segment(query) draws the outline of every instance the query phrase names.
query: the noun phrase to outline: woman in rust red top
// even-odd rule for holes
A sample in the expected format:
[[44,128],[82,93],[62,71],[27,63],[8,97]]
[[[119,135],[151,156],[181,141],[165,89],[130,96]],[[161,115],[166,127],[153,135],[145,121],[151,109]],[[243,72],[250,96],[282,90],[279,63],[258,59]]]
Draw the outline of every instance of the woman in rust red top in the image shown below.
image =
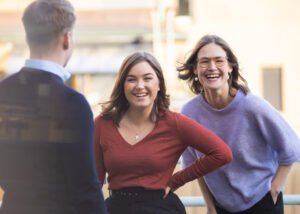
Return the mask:
[[[173,192],[175,190],[186,183],[202,176],[224,165],[232,160],[231,150],[221,139],[208,130],[192,120],[178,113],[169,111],[169,97],[166,93],[165,81],[160,65],[152,55],[146,52],[135,52],[127,57],[120,68],[116,82],[109,101],[102,105],[103,111],[95,120],[95,154],[99,179],[103,182],[107,172],[110,196],[106,201],[109,214],[144,214],[185,213],[185,209],[180,200]],[[187,168],[172,174],[180,156],[189,145],[206,155]]]

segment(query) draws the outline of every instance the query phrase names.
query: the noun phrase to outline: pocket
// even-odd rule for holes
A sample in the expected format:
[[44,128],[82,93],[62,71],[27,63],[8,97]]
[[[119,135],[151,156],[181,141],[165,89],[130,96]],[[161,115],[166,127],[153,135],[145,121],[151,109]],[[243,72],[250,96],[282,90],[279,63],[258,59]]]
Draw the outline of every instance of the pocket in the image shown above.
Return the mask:
[[276,206],[281,203],[283,203],[283,195],[281,191],[278,195],[275,205]]
[[269,190],[268,195],[269,200],[273,206],[277,206],[282,200],[283,203],[283,197],[282,192],[279,193],[277,197],[276,202],[274,202],[274,200],[270,191]]
[[267,194],[268,204],[272,205],[270,206],[275,206],[276,203],[274,201],[271,193],[270,190]]

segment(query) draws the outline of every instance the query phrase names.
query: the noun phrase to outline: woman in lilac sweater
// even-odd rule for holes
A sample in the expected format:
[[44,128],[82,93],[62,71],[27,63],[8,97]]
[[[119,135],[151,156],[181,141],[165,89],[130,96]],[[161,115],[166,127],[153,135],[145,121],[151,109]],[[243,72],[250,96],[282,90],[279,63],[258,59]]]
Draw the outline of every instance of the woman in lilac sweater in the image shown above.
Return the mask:
[[[236,57],[227,43],[220,37],[213,35],[206,35],[199,41],[186,61],[178,69],[180,78],[188,82],[192,91],[197,95],[184,105],[181,112],[211,130],[225,141],[232,150],[234,158],[233,162],[205,176],[198,179],[200,187],[207,205],[207,213],[212,214],[216,213],[220,214],[227,213],[280,214],[284,213],[283,206],[282,193],[285,181],[293,163],[300,159],[300,143],[299,138],[279,113],[265,100],[250,93],[246,81],[239,72],[239,65]],[[182,156],[183,164],[186,167],[203,154],[189,147]]]

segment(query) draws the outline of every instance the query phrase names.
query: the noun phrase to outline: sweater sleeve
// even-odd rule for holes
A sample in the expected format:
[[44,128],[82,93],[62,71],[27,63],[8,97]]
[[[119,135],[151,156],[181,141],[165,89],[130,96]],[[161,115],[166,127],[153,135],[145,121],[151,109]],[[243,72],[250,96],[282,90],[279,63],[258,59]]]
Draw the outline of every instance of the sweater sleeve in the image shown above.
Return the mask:
[[[263,99],[259,98],[253,101],[252,105],[247,108],[251,108],[249,111],[252,109],[252,115],[255,119],[259,127],[257,128],[261,133],[266,142],[270,144],[276,152],[278,156],[278,161],[279,165],[288,165],[300,160],[300,142],[299,137],[293,130],[287,122],[276,109]],[[253,109],[256,109],[254,113]]]
[[178,138],[180,139],[185,146],[190,146],[204,154],[204,156],[196,160],[190,165],[188,167],[177,172],[173,175],[170,181],[169,186],[174,190],[178,188],[188,182],[198,178],[205,175],[210,172],[228,163],[233,159],[231,151],[229,147],[217,136],[207,129],[186,116],[179,114],[175,115],[175,123],[177,127]]
[[105,180],[105,177],[106,171],[103,156],[103,151],[101,147],[100,140],[100,125],[101,119],[99,115],[95,120],[94,135],[94,153],[96,164],[96,168],[98,175],[98,177],[101,182],[101,184],[103,184]]
[[103,195],[99,186],[99,180],[98,182],[95,166],[95,161],[93,153],[93,127],[94,129],[93,116],[90,107],[85,98],[81,95],[76,95],[71,105],[76,107],[76,111],[74,112],[76,119],[72,122],[76,122],[79,126],[76,131],[79,136],[77,143],[73,144],[69,150],[68,154],[64,155],[64,158],[66,162],[67,170],[66,175],[68,175],[71,186],[70,188],[74,190],[72,193],[75,200],[74,204],[78,213],[94,214],[99,213],[107,213],[104,201]]

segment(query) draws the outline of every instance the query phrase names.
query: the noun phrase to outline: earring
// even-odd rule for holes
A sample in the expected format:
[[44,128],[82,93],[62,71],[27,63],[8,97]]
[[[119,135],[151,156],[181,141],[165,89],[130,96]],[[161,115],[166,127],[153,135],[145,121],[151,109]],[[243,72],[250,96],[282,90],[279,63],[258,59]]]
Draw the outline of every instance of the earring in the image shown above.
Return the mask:
[[196,75],[194,78],[194,81],[198,82],[196,81],[198,81],[198,77]]

